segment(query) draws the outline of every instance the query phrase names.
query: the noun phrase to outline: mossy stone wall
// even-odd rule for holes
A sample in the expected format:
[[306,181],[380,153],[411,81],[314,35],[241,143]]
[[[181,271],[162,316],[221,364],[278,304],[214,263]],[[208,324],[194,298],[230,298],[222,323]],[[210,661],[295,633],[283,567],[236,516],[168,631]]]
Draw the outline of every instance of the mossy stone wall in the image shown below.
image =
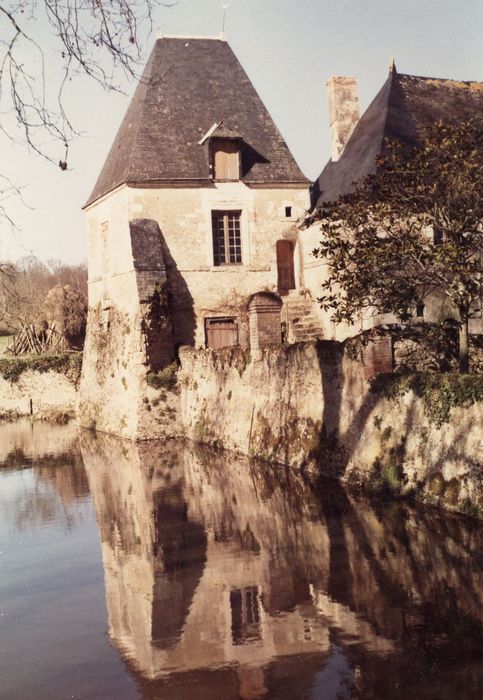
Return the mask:
[[442,374],[397,376],[384,375],[372,382],[366,380],[363,364],[346,353],[340,343],[322,341],[285,347],[266,348],[259,358],[251,358],[249,352],[238,348],[221,351],[182,349],[178,380],[181,404],[181,421],[185,434],[193,440],[232,450],[302,471],[311,477],[332,476],[390,496],[410,495],[433,504],[475,515],[483,514],[483,473],[480,460],[483,417],[481,377]]

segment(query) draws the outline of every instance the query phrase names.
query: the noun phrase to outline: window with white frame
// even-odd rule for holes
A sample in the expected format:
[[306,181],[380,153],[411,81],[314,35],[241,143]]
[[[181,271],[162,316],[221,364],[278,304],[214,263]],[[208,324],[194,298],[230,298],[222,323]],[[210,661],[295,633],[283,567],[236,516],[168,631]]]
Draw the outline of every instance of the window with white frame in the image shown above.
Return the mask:
[[229,211],[212,211],[213,260],[215,266],[231,264],[242,264],[241,233],[241,211]]

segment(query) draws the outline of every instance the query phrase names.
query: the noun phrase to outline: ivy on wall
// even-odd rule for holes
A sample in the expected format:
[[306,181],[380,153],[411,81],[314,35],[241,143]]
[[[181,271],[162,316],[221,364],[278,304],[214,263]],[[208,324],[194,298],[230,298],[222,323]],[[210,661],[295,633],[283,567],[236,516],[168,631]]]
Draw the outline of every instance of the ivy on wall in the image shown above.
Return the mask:
[[413,373],[409,374],[380,374],[373,378],[370,389],[375,393],[390,399],[396,399],[411,391],[423,401],[425,412],[430,422],[439,427],[448,421],[452,407],[469,407],[475,403],[483,401],[483,375],[450,374],[444,373]]

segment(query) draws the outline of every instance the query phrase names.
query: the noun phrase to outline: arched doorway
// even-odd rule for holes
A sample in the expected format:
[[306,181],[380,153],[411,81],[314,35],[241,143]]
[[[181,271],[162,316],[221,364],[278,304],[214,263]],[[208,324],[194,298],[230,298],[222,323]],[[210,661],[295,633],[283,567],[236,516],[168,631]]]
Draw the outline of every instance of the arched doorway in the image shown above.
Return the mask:
[[278,293],[282,296],[287,295],[289,290],[295,288],[294,259],[294,245],[292,241],[286,240],[279,240],[276,244],[277,270],[277,281]]

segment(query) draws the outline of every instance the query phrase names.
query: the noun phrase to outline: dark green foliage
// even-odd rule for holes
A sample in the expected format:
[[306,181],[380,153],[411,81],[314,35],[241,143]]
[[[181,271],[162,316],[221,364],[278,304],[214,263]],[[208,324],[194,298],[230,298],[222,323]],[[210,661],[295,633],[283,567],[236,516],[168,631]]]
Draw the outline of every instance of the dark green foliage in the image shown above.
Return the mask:
[[438,427],[449,420],[451,408],[460,406],[468,407],[477,402],[483,401],[483,375],[472,375],[429,373],[398,374],[385,374],[377,375],[372,381],[371,390],[388,398],[398,398],[411,390],[423,400],[426,414],[431,422]]
[[176,387],[177,383],[177,375],[178,367],[175,361],[169,365],[157,372],[152,372],[147,375],[147,381],[148,385],[156,389],[164,389],[172,392]]
[[42,373],[52,370],[64,374],[76,384],[79,382],[82,363],[82,353],[78,352],[69,352],[71,353],[35,355],[25,355],[14,357],[5,358],[0,358],[0,375],[4,378],[11,382],[17,382],[23,373],[30,370]]
[[[456,125],[438,123],[428,130],[420,144],[410,152],[397,143],[387,143],[385,157],[379,160],[376,172],[358,183],[354,192],[324,206],[312,220],[321,220],[322,239],[314,254],[328,263],[329,277],[322,285],[321,307],[332,312],[333,320],[354,323],[364,312],[393,313],[403,322],[413,317],[416,306],[435,293],[442,295],[458,315],[460,334],[460,369],[467,372],[468,320],[480,306],[483,235],[483,199],[481,195],[483,184],[483,120],[478,119]],[[440,240],[436,246],[433,242],[432,232],[438,232]]]

